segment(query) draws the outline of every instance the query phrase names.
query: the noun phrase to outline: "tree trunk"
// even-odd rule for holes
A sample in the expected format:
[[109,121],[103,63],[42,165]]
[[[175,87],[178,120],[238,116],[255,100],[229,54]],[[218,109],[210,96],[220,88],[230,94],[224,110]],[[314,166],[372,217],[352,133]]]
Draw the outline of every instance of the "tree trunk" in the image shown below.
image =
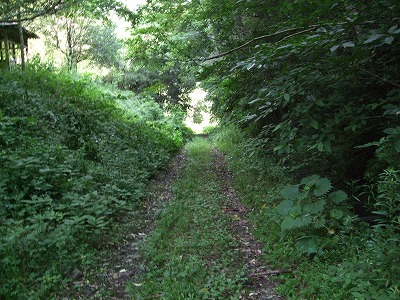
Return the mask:
[[74,44],[73,39],[72,26],[67,26],[67,58],[68,70],[71,72],[76,72],[77,68],[77,64],[75,54]]
[[8,69],[11,70],[10,61],[10,52],[9,41],[8,36],[6,31],[5,36],[5,57]]

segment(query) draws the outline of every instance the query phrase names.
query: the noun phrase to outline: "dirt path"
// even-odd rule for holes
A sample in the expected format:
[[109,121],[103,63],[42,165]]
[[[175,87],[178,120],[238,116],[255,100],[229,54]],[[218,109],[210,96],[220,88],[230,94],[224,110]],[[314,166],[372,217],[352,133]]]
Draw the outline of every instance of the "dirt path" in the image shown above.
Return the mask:
[[243,299],[255,299],[259,300],[272,299],[279,299],[284,299],[276,294],[275,288],[276,284],[269,277],[286,271],[278,270],[271,270],[261,262],[261,257],[263,253],[263,245],[252,235],[251,230],[252,226],[246,218],[247,210],[240,202],[235,190],[232,185],[232,177],[226,166],[224,155],[216,149],[214,149],[215,165],[215,169],[218,174],[219,178],[223,183],[223,192],[227,199],[224,211],[231,216],[234,221],[231,229],[235,234],[240,246],[237,250],[242,254],[243,260],[249,273],[245,275],[249,278],[248,284],[251,286]]
[[[188,157],[186,152],[182,152],[172,160],[169,169],[150,182],[149,195],[144,203],[143,208],[136,216],[134,220],[126,220],[132,227],[128,225],[123,241],[109,249],[109,253],[96,270],[92,270],[77,278],[73,283],[79,292],[73,292],[75,299],[134,299],[127,289],[127,283],[141,285],[141,279],[147,268],[145,259],[139,249],[144,240],[155,228],[155,222],[166,204],[174,198],[173,188],[174,184],[180,177],[182,168],[186,165]],[[251,233],[252,226],[246,218],[246,208],[241,204],[232,184],[232,177],[225,164],[224,155],[216,149],[212,149],[212,164],[203,171],[216,174],[216,180],[220,182],[223,196],[222,209],[232,222],[228,231],[235,237],[238,246],[234,250],[241,261],[236,263],[243,265],[247,271],[244,277],[248,278],[244,284],[245,291],[241,292],[239,299],[252,300],[283,300],[275,291],[275,285],[269,276],[282,273],[278,270],[271,270],[262,263],[263,246]],[[160,299],[173,299],[171,298],[164,298],[160,296]]]

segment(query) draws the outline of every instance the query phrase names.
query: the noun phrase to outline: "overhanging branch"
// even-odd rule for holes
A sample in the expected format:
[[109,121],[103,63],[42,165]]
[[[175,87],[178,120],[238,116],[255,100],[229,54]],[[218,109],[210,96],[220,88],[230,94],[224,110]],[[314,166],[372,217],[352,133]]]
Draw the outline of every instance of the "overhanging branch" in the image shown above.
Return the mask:
[[[301,27],[297,27],[278,31],[272,34],[264,35],[254,38],[247,42],[239,46],[227,51],[217,55],[202,59],[201,61],[203,62],[211,60],[220,58],[226,56],[243,48],[258,41],[265,39],[276,37],[280,35],[289,33],[294,32],[294,33],[288,35],[277,41],[277,43],[281,42],[294,36],[309,32],[322,27],[327,26],[339,26],[351,24],[352,26],[356,25],[355,23],[347,21],[343,22],[333,23],[328,23],[312,25]],[[366,25],[377,24],[377,20],[371,20],[356,24],[361,26]]]
[[294,32],[294,33],[287,36],[286,36],[277,42],[280,42],[291,37],[301,34],[312,31],[321,26],[322,25],[311,25],[313,26],[309,26],[309,28],[301,27],[292,28],[284,30],[279,31],[272,34],[264,35],[254,38],[251,40],[239,46],[229,50],[220,54],[203,59],[202,61],[207,61],[220,58],[226,56],[243,48],[260,40],[266,39],[278,36],[284,34],[292,32]]

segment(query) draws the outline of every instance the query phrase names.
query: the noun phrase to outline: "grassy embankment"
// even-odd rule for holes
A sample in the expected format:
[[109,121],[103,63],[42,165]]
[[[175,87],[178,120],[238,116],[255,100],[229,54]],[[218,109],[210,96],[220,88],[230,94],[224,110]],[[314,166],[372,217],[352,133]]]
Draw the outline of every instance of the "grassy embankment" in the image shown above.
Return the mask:
[[[166,118],[158,105],[153,102],[97,85],[87,78],[82,78],[36,66],[30,66],[26,72],[0,72],[0,276],[0,299],[49,299],[60,298],[66,287],[83,276],[98,257],[105,245],[115,239],[115,233],[124,225],[123,221],[128,214],[134,214],[144,192],[149,177],[166,164],[173,153],[183,146],[185,129],[180,122],[172,117]],[[119,102],[125,102],[125,111],[119,106]]]

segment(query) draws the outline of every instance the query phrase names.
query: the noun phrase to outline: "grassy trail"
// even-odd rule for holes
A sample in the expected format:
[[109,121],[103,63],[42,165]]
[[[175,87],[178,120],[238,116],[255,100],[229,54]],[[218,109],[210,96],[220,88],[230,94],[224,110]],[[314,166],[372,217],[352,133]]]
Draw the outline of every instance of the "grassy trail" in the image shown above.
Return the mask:
[[129,294],[135,299],[280,299],[271,290],[271,286],[259,288],[269,289],[267,298],[259,297],[262,293],[254,289],[254,283],[263,284],[260,280],[248,279],[253,271],[249,260],[255,261],[251,255],[244,258],[243,252],[262,252],[247,245],[247,249],[243,249],[243,244],[258,244],[248,239],[250,235],[240,237],[240,230],[235,230],[235,222],[243,223],[241,212],[235,213],[237,206],[233,204],[232,196],[235,192],[226,187],[227,183],[221,176],[221,156],[216,155],[209,140],[197,138],[186,146],[188,158],[187,166],[183,171],[182,177],[175,183],[174,190],[175,197],[161,214],[155,229],[145,242],[143,249],[147,267],[147,273],[137,282],[131,282],[128,287]]

